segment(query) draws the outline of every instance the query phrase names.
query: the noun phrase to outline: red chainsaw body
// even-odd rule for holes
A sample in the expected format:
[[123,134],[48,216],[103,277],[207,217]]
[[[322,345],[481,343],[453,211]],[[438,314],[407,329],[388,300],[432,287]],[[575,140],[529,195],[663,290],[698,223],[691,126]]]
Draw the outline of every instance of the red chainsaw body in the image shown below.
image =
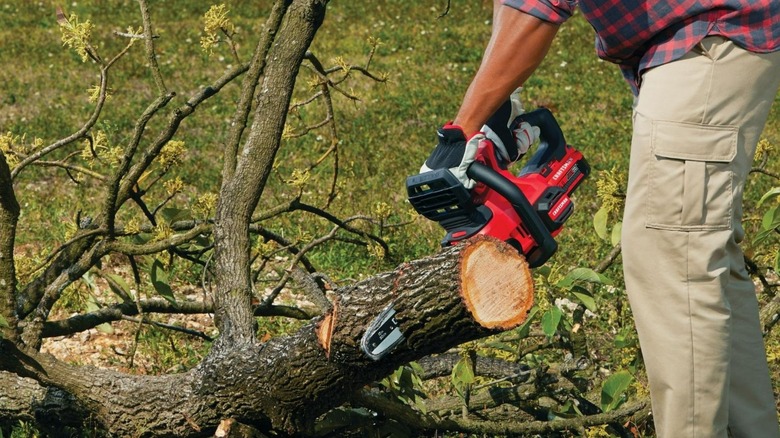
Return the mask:
[[479,145],[475,162],[468,169],[468,176],[478,182],[473,189],[467,190],[446,168],[407,177],[407,189],[410,202],[419,213],[439,223],[447,232],[441,245],[452,245],[478,234],[491,236],[510,243],[525,255],[531,267],[541,266],[555,251],[557,246],[553,237],[559,234],[564,224],[573,212],[574,205],[570,197],[573,192],[590,172],[590,168],[582,153],[566,143],[560,128],[549,110],[542,108],[521,116],[542,130],[538,150],[516,176],[498,158],[493,141],[483,140]]
[[[584,159],[580,151],[566,144],[564,157],[548,162],[531,172],[516,176],[498,164],[492,141],[482,141],[477,154],[477,161],[489,167],[518,187],[540,217],[553,237],[559,234],[565,222],[572,213],[574,205],[569,196],[587,174],[583,170]],[[450,230],[445,238],[447,244],[456,244],[461,240],[476,234],[483,234],[516,244],[524,254],[530,253],[537,243],[523,223],[515,208],[509,200],[484,184],[478,183],[472,191],[472,202],[476,205],[485,205],[492,213],[492,217],[485,226],[475,233],[470,233],[466,230]]]

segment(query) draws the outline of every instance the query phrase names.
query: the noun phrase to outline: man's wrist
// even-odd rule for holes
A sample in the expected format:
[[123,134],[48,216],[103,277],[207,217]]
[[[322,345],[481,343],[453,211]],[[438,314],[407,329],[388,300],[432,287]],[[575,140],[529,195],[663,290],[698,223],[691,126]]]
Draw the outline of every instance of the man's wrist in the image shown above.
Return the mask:
[[481,131],[482,124],[465,123],[461,123],[456,120],[451,122],[450,126],[460,128],[464,135],[467,140],[480,133]]

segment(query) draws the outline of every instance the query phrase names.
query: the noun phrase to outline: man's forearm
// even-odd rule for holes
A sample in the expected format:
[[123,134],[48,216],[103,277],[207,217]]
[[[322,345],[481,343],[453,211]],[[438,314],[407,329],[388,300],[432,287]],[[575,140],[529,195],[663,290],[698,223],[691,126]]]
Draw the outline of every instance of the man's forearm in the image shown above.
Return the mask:
[[547,22],[511,8],[503,6],[496,0],[494,7],[494,18],[492,35],[479,69],[467,91],[454,123],[462,127],[465,134],[469,137],[479,131],[485,122],[509,96],[512,91],[523,84],[543,60],[560,25]]

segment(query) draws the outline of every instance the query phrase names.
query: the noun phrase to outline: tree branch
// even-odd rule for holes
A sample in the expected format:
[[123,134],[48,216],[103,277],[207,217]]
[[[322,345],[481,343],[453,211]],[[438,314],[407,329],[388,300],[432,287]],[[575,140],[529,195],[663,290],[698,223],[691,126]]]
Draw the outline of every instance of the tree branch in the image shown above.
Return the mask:
[[0,322],[0,335],[12,340],[17,340],[16,329],[17,321],[14,309],[16,298],[16,275],[13,255],[16,235],[16,230],[20,209],[14,190],[12,176],[4,154],[0,153],[0,317],[4,320]]
[[[68,365],[31,349],[21,349],[6,340],[0,340],[0,370],[8,370],[66,390],[93,414],[93,418],[116,436],[132,435],[141,423],[149,434],[172,436],[192,436],[192,423],[209,432],[224,418],[250,418],[277,431],[304,431],[322,413],[345,402],[354,391],[390,373],[402,364],[511,327],[522,322],[531,303],[533,282],[526,264],[513,247],[493,239],[475,239],[466,244],[448,248],[433,256],[401,265],[395,271],[382,274],[334,292],[338,299],[333,311],[286,337],[276,337],[264,343],[241,344],[241,348],[215,349],[195,368],[185,373],[160,376],[140,376],[93,368]],[[389,304],[397,311],[397,322],[406,339],[379,362],[366,357],[360,347],[364,329]],[[472,282],[477,270],[484,281]]]
[[512,421],[484,421],[452,417],[440,419],[424,415],[405,405],[391,401],[378,395],[368,393],[364,391],[356,394],[353,398],[354,402],[402,423],[419,431],[428,431],[443,430],[473,434],[496,436],[522,436],[564,431],[609,424],[626,419],[638,414],[645,418],[649,415],[649,400],[641,400],[610,412],[566,419],[556,419],[552,421],[526,421],[522,422]]
[[[216,209],[214,235],[215,247],[214,258],[216,282],[219,286],[215,291],[216,317],[221,335],[217,343],[217,349],[234,343],[253,342],[255,334],[251,305],[251,281],[249,269],[250,249],[249,229],[250,221],[270,174],[283,132],[288,108],[301,61],[324,17],[325,2],[294,1],[288,7],[282,2],[277,3],[280,13],[286,11],[278,29],[265,29],[269,34],[268,42],[264,39],[256,48],[251,69],[257,69],[259,91],[250,130],[244,142],[240,156],[232,143],[228,145],[229,154],[226,158],[219,198]],[[245,82],[241,99],[249,99],[248,94],[255,86]],[[242,117],[247,105],[240,102],[236,118]],[[235,130],[230,137],[231,142],[240,139],[241,133]]]
[[224,181],[232,179],[237,163],[237,152],[251,112],[252,102],[256,88],[265,70],[268,53],[280,27],[290,2],[285,0],[277,0],[274,4],[270,14],[263,27],[263,32],[253,54],[253,58],[247,66],[247,74],[242,83],[242,88],[226,143],[222,175]]
[[87,133],[96,123],[102,111],[105,102],[108,77],[108,67],[103,67],[100,72],[99,96],[94,109],[90,117],[81,128],[74,133],[43,148],[31,154],[21,161],[11,172],[11,179],[15,178],[26,166],[38,160],[52,152],[70,144],[85,137]]
[[148,62],[159,94],[164,95],[168,93],[157,60],[154,43],[154,37],[150,15],[146,0],[138,0],[143,24],[143,30],[146,53],[146,61]]

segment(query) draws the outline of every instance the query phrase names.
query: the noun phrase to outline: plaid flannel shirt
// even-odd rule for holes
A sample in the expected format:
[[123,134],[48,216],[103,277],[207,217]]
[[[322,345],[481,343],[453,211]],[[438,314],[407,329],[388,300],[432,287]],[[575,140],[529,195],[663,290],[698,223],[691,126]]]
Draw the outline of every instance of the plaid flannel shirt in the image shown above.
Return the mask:
[[719,35],[750,51],[764,53],[780,50],[780,0],[713,0],[709,1],[679,0],[503,0],[504,4],[532,15],[543,20],[559,24],[570,18],[578,4],[584,16],[596,31],[596,50],[600,58],[619,64],[625,77],[636,94],[640,84],[642,71],[678,59],[709,35]]

